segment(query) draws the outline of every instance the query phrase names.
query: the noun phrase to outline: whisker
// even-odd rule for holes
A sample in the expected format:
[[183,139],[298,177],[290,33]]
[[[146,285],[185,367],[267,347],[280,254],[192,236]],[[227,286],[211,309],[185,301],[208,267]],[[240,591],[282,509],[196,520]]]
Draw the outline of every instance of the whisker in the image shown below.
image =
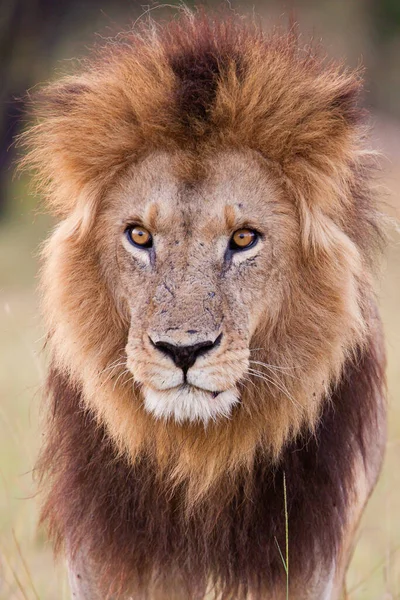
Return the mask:
[[256,375],[260,377],[261,378],[265,378],[266,381],[269,381],[275,384],[275,385],[279,385],[288,393],[285,386],[283,382],[280,381],[276,382],[273,378],[272,380],[272,376],[275,373],[271,373],[271,377],[266,373],[260,371],[249,366],[248,371],[250,372],[254,375]]
[[126,364],[126,361],[123,361],[116,364],[112,364],[104,368],[100,373],[100,375],[109,370],[115,369],[116,368],[120,366],[122,366]]
[[[273,365],[259,361],[249,359],[249,362],[262,366],[266,367],[267,368],[285,372],[294,369],[294,367],[284,367],[276,365]],[[294,375],[289,375],[294,377]]]
[[[115,370],[124,366],[126,366],[126,362],[116,365],[114,365],[110,370],[110,371],[104,381],[101,383],[100,388],[101,388],[113,377]],[[101,372],[104,373],[104,372],[105,371]]]
[[254,387],[257,387],[255,383],[252,379],[245,376],[244,375],[242,379],[247,381],[251,383]]
[[[256,384],[251,378],[244,376],[241,380],[241,384],[244,388],[250,392],[248,386],[243,383],[243,380],[252,384],[253,387],[256,388],[257,391],[260,391]],[[251,410],[251,409],[247,404],[243,404],[243,406],[246,411],[250,416],[254,417],[254,415]]]
[[123,382],[121,387],[124,386],[125,386],[129,383],[133,381],[134,381],[134,376],[131,377],[127,379],[129,380],[127,380],[124,382]]
[[287,397],[293,404],[296,408],[297,407],[302,413],[304,409],[300,403],[294,399],[285,387],[279,381],[279,383],[267,377],[266,373],[261,373],[253,369],[249,368],[248,371],[250,374],[268,383],[273,385]]
[[129,369],[125,369],[127,370],[121,372],[117,378],[114,383],[113,390],[114,392],[116,385],[121,377],[129,373],[130,373]]
[[124,352],[120,352],[116,358],[112,362],[108,364],[105,368],[106,369],[110,368],[114,366],[122,359],[126,360],[126,356]]

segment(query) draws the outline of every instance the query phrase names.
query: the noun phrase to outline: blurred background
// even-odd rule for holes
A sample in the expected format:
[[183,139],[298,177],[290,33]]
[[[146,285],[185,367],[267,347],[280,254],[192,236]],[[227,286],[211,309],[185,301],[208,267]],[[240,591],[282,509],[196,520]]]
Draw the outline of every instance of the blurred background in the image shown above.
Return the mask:
[[[55,565],[43,532],[37,530],[37,503],[32,471],[41,436],[39,427],[40,397],[46,358],[42,353],[43,337],[36,293],[39,245],[51,229],[52,221],[41,211],[40,200],[29,191],[27,177],[13,178],[16,156],[13,139],[27,124],[24,102],[27,91],[72,69],[75,58],[85,55],[92,44],[98,44],[139,19],[162,19],[177,13],[174,0],[160,7],[155,3],[143,5],[135,0],[0,0],[0,349],[0,600],[61,600],[69,597],[63,564]],[[400,238],[394,225],[400,211],[400,0],[264,0],[248,2],[232,0],[229,4],[234,11],[259,13],[264,27],[278,23],[285,25],[291,13],[298,20],[303,37],[321,40],[329,56],[344,59],[352,66],[362,64],[366,67],[365,105],[370,109],[373,125],[373,144],[383,152],[378,184],[382,187],[382,208],[394,221],[388,226],[389,244],[377,289],[387,336],[389,389],[389,438],[384,471],[362,522],[347,579],[348,598],[352,600],[400,600]],[[208,1],[207,6],[219,4]]]

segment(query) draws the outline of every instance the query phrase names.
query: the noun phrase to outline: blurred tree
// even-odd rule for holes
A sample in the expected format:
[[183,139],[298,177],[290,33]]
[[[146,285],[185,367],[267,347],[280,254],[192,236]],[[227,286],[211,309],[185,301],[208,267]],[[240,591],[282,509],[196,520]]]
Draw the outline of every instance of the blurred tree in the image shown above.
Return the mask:
[[400,53],[400,0],[369,0],[369,16],[373,47],[372,64],[370,65],[371,97],[373,105],[388,111],[398,117],[400,113],[400,71],[399,67]]
[[41,61],[42,65],[46,63],[59,36],[62,24],[69,7],[70,0],[55,2],[51,0],[12,0],[7,2],[2,2],[0,10],[0,78],[1,82],[0,95],[1,108],[0,117],[0,131],[1,135],[0,156],[0,211],[4,208],[5,196],[5,181],[13,152],[10,149],[23,109],[23,99],[27,89],[33,85],[37,62]]
[[376,30],[379,36],[385,39],[394,35],[398,35],[400,31],[400,0],[376,0],[371,2],[371,14],[373,19],[376,19]]
[[53,62],[60,41],[82,29],[85,23],[97,22],[103,7],[107,10],[111,7],[114,12],[123,9],[131,15],[140,4],[135,0],[127,5],[126,0],[84,0],[2,0],[0,4],[0,178],[0,216],[4,212],[5,198],[5,186],[14,153],[11,144],[19,128],[19,124],[24,111],[24,101],[27,91],[30,87],[47,78],[50,66]]

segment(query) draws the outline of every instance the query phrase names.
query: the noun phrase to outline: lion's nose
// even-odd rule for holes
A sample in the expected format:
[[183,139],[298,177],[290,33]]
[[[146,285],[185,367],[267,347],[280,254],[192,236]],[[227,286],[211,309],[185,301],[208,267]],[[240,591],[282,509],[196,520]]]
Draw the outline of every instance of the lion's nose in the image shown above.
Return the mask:
[[174,361],[175,365],[183,370],[185,374],[194,364],[197,358],[201,355],[203,355],[219,345],[222,337],[221,333],[214,341],[208,340],[191,345],[177,345],[161,340],[155,342],[150,338],[152,345],[168,356]]

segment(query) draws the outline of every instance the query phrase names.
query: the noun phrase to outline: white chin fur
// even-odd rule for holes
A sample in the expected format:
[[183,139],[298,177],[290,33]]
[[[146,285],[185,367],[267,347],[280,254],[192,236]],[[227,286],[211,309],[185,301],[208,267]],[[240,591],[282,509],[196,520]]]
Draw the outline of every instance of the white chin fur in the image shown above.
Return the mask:
[[219,394],[214,398],[211,392],[205,391],[188,386],[166,390],[155,390],[151,388],[143,388],[144,400],[145,409],[159,419],[173,419],[179,423],[186,421],[207,423],[211,420],[215,420],[219,417],[229,417],[233,406],[239,402],[239,392],[234,388],[230,389]]

